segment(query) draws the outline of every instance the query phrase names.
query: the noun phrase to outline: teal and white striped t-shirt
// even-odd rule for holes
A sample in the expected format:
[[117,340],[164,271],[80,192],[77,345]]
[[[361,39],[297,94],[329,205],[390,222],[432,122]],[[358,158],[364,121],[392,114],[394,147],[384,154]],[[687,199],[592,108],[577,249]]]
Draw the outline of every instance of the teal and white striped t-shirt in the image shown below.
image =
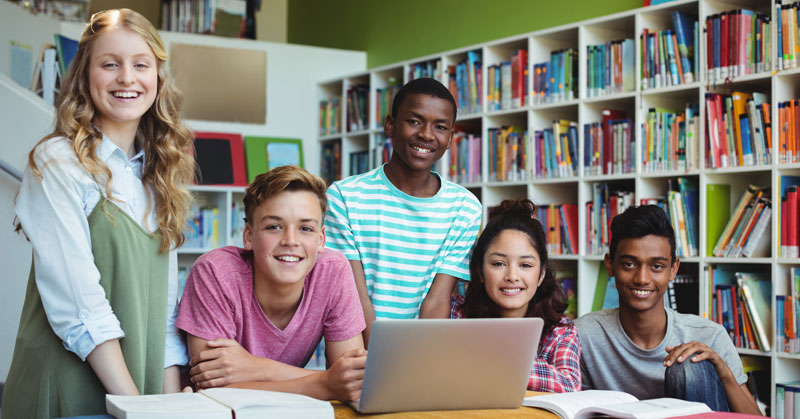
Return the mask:
[[469,281],[469,259],[472,247],[479,232],[482,211],[480,202],[467,189],[441,178],[441,187],[435,196],[428,198],[414,197],[399,190],[388,180],[382,166],[367,173],[335,182],[328,190],[328,206],[325,221],[327,235],[326,247],[341,251],[350,260],[360,260],[363,266],[368,290],[377,318],[415,318],[436,274],[441,273]]

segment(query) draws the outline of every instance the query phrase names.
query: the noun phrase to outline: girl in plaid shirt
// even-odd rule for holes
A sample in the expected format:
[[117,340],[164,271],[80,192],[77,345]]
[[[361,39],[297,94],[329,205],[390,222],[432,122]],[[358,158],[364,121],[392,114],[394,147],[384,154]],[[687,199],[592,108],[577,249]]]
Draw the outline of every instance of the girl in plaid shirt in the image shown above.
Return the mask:
[[451,301],[451,318],[522,317],[540,317],[545,321],[538,356],[532,366],[528,386],[529,390],[545,392],[568,392],[581,390],[580,361],[580,344],[576,328],[563,314],[567,306],[566,298],[548,262],[545,231],[539,221],[535,219],[536,207],[529,199],[519,200],[507,200],[489,211],[489,221],[474,247],[470,263],[471,286],[467,287],[466,296],[454,296]]

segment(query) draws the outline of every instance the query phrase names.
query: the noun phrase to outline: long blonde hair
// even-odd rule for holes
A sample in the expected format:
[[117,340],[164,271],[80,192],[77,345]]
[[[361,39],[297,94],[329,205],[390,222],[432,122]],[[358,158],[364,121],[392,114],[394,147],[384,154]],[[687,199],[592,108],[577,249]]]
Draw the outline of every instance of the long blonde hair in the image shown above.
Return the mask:
[[[153,104],[140,120],[135,140],[144,149],[146,157],[142,177],[143,184],[155,197],[156,220],[161,233],[161,252],[167,251],[171,247],[178,247],[186,240],[183,234],[192,197],[186,187],[192,181],[194,173],[194,159],[192,154],[193,134],[180,120],[179,112],[183,102],[182,96],[173,83],[166,65],[167,55],[163,42],[152,24],[140,14],[129,9],[119,9],[100,12],[93,15],[83,32],[78,45],[78,50],[65,75],[57,101],[55,130],[35,145],[28,157],[29,164],[35,174],[41,178],[41,173],[34,159],[34,153],[39,146],[50,138],[61,136],[70,140],[79,163],[105,191],[105,196],[111,199],[111,170],[97,157],[96,150],[102,139],[102,134],[93,123],[96,111],[90,95],[88,74],[92,48],[97,39],[109,28],[118,27],[139,34],[150,47],[156,58],[158,70],[158,86],[156,98]],[[148,201],[148,211],[152,210],[153,204]]]

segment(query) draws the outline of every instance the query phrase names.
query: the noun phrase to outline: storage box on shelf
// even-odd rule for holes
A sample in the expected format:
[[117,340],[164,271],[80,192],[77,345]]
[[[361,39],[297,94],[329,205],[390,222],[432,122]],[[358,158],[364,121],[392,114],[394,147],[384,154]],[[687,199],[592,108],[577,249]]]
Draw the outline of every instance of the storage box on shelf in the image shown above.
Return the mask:
[[[693,293],[689,311],[715,320],[714,300],[720,275],[712,277],[713,270],[730,272],[733,286],[736,272],[758,274],[764,298],[759,309],[769,348],[740,340],[747,324],[739,324],[740,355],[756,381],[760,399],[775,413],[777,383],[800,380],[800,353],[785,352],[777,324],[785,325],[787,300],[800,310],[800,301],[792,300],[793,270],[800,270],[800,259],[785,251],[787,219],[780,209],[790,176],[800,179],[800,121],[800,72],[799,68],[778,69],[775,2],[755,0],[680,0],[516,36],[372,70],[373,76],[395,68],[404,75],[404,82],[423,75],[417,63],[441,63],[443,83],[450,88],[449,66],[473,67],[481,72],[478,104],[460,108],[456,130],[480,136],[479,180],[451,175],[452,157],[448,154],[436,168],[450,179],[467,186],[484,204],[484,223],[489,209],[505,199],[527,197],[548,212],[552,203],[576,205],[578,254],[550,251],[553,262],[576,277],[577,314],[591,312],[596,295],[603,296],[607,288],[602,260],[607,244],[608,215],[647,201],[665,206],[675,227],[681,266],[672,293]],[[761,13],[759,31],[754,40],[728,32],[728,42],[743,42],[745,54],[736,56],[737,72],[719,80],[709,54],[706,26],[717,15],[737,8]],[[501,94],[499,111],[488,75],[490,66],[505,62],[515,50],[528,48],[528,99],[522,108],[504,108]],[[567,154],[570,158],[569,121],[577,127],[577,169],[572,173],[550,172],[537,165],[550,150],[537,145],[537,134],[561,122],[566,121]],[[647,52],[642,42],[644,31],[676,31],[675,14],[699,25],[690,24],[692,43],[684,54],[675,32],[672,47],[677,73],[673,73],[671,56],[666,50],[665,73],[645,73]],[[492,162],[498,154],[491,130],[514,126],[528,133],[528,142],[519,144],[525,176],[498,178]],[[536,81],[538,64],[558,62],[566,49],[577,51],[576,93],[572,99],[556,77]],[[740,219],[731,229],[728,251],[713,253],[749,184],[761,187],[761,195],[738,215]],[[595,73],[598,44],[618,55],[622,63],[631,44],[633,61]],[[658,85],[647,77],[664,74]],[[692,77],[688,77],[683,56],[689,61]],[[626,47],[611,41],[630,39]],[[617,82],[603,91],[601,83]],[[780,311],[777,296],[784,296]],[[373,158],[372,167],[383,162]]]

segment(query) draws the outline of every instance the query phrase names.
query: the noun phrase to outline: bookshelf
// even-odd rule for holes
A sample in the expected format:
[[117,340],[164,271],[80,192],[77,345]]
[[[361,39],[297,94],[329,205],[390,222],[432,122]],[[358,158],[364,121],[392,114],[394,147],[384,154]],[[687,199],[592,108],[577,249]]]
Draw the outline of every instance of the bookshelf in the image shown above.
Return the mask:
[[[512,53],[519,49],[527,50],[528,65],[526,106],[495,109],[485,92],[476,109],[458,110],[457,130],[481,136],[480,174],[478,182],[460,182],[484,203],[484,221],[489,208],[508,198],[528,197],[541,207],[550,204],[575,204],[578,208],[578,254],[555,254],[550,257],[558,269],[573,273],[577,279],[578,315],[591,312],[598,272],[602,269],[603,249],[593,251],[588,241],[586,203],[593,200],[595,185],[607,184],[609,188],[633,192],[636,205],[643,198],[666,197],[669,184],[676,184],[679,178],[689,179],[698,189],[696,254],[682,257],[679,274],[697,277],[700,296],[696,314],[709,315],[709,283],[704,270],[716,267],[733,270],[761,272],[769,281],[769,318],[767,322],[771,350],[738,349],[746,365],[757,365],[762,371],[757,384],[760,396],[774,414],[776,406],[776,383],[800,379],[800,354],[786,353],[776,348],[777,296],[789,293],[791,268],[800,268],[800,259],[782,257],[780,253],[780,219],[775,205],[782,176],[800,176],[800,162],[781,162],[778,158],[777,103],[800,98],[800,70],[794,68],[779,70],[777,66],[777,29],[774,23],[764,35],[769,42],[760,44],[761,52],[770,47],[770,55],[762,58],[762,65],[721,79],[709,67],[704,27],[711,16],[735,9],[749,9],[776,22],[776,0],[678,0],[655,6],[640,8],[603,17],[541,30],[418,58],[323,82],[318,85],[318,98],[322,99],[332,92],[342,92],[353,79],[370,79],[370,108],[375,112],[374,89],[385,87],[388,74],[406,81],[430,70],[449,88],[451,77],[448,68],[469,61],[471,55],[479,64],[483,75],[487,75],[489,67],[510,59]],[[772,123],[770,161],[761,164],[712,168],[708,164],[706,94],[730,95],[736,92],[764,93],[770,106]],[[526,132],[530,141],[534,140],[536,131],[552,128],[554,119],[578,123],[578,171],[570,176],[538,177],[533,174],[524,179],[494,180],[490,167],[490,130],[513,125]],[[751,184],[768,187],[773,205],[767,228],[751,258],[709,256],[717,237],[709,237],[707,229],[720,210],[727,216],[734,210],[742,193]],[[654,168],[643,165],[643,151],[647,150],[647,138],[643,129],[651,109],[664,110],[677,114],[685,113],[688,107],[696,117],[692,137],[694,149],[684,151],[687,157],[695,156],[694,162],[680,167]],[[648,64],[642,57],[648,45],[643,45],[642,33],[661,33],[667,47],[666,30],[675,32],[674,11],[698,21],[697,30],[690,24],[696,54],[687,54],[693,74],[693,79],[672,79],[672,72],[665,73],[671,80],[649,85],[643,71]],[[606,110],[622,111],[629,122],[631,168],[627,170],[612,170],[605,173],[584,169],[584,153],[589,145],[584,130],[584,125],[602,121]],[[590,90],[589,47],[623,39],[633,39],[633,65],[626,69],[633,78],[633,87],[614,89],[599,94]],[[544,99],[534,94],[536,64],[551,62],[554,51],[577,49],[577,97],[559,96]],[[330,141],[342,141],[342,174],[348,173],[347,152],[368,147],[371,151],[382,138],[381,116],[370,114],[372,131],[364,133],[347,133],[334,138],[319,136],[319,144],[323,146]],[[730,203],[720,202],[708,192],[709,185],[721,185],[730,190]],[[446,154],[437,170],[447,177],[450,163]],[[482,77],[481,91],[491,92],[487,77]],[[531,146],[529,156],[534,163],[538,157]],[[381,163],[376,159],[370,159],[371,169]]]

